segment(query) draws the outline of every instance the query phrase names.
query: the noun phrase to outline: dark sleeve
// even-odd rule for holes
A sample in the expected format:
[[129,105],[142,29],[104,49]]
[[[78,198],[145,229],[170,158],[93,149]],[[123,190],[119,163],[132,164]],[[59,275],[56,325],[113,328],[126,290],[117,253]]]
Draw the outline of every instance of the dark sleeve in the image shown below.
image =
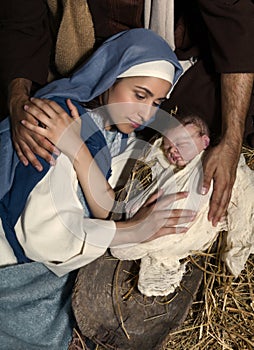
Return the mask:
[[210,44],[210,48],[217,73],[247,73],[254,72],[254,4],[252,0],[198,0],[199,7],[204,21],[207,26]]
[[104,40],[113,35],[121,31],[139,27],[143,27],[143,20],[144,0],[102,0],[87,0],[88,5],[91,13],[94,25],[95,34],[97,46],[101,44]]
[[15,78],[26,78],[38,84],[44,84],[47,80],[50,51],[50,35],[48,17],[48,10],[46,0],[0,0],[0,45],[1,49],[0,62],[0,73],[1,85],[5,85]]

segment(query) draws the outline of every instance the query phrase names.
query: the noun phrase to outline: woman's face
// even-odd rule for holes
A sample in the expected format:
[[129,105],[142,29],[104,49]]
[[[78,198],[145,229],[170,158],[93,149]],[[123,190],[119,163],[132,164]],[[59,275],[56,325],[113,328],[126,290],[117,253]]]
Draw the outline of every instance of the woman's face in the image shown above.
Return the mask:
[[151,119],[159,106],[166,97],[172,85],[167,81],[159,78],[151,77],[129,77],[120,79],[108,90],[107,108],[110,115],[110,119],[109,123],[116,126],[120,132],[128,134],[132,132],[146,122]]

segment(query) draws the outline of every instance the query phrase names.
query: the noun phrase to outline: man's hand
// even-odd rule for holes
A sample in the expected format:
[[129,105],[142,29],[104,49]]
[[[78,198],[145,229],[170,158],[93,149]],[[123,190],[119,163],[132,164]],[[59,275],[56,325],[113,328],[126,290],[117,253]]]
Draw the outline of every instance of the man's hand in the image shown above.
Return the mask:
[[16,79],[12,82],[10,90],[11,90],[9,101],[10,117],[11,118],[12,132],[13,143],[20,161],[25,165],[32,164],[38,171],[42,171],[42,166],[34,154],[37,154],[48,162],[52,162],[53,160],[51,154],[54,152],[55,148],[46,138],[31,131],[26,128],[21,124],[20,120],[26,120],[35,125],[39,125],[37,119],[29,113],[24,110],[24,105],[31,106],[33,105],[29,98],[29,82],[25,79]]
[[210,186],[213,178],[213,189],[208,216],[208,218],[215,227],[225,214],[230,201],[232,190],[236,176],[236,172],[241,150],[246,117],[248,110],[253,86],[254,74],[250,73],[223,73],[221,77],[222,126],[222,138],[220,143],[215,147],[208,150],[205,158],[203,167],[204,171],[204,180],[202,193],[206,194]]
[[230,201],[232,190],[236,176],[236,171],[240,154],[240,148],[234,149],[222,141],[220,144],[206,151],[203,166],[204,173],[203,186],[201,191],[202,195],[208,192],[213,180],[213,190],[210,202],[210,207],[208,215],[208,220],[212,222],[213,226],[216,226],[217,224],[226,213]]

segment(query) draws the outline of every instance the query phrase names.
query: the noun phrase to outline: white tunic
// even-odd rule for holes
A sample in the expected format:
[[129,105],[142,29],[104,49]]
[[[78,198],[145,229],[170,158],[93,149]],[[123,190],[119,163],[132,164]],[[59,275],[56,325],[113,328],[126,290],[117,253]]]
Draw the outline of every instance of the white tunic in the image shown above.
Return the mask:
[[[89,263],[102,255],[110,244],[115,234],[115,222],[96,219],[84,218],[83,209],[77,195],[78,181],[75,172],[69,159],[63,154],[58,157],[56,166],[52,167],[44,177],[35,187],[30,194],[27,201],[26,206],[15,227],[17,237],[26,254],[30,259],[44,263],[47,267],[59,276],[76,269]],[[5,237],[2,227],[0,227],[0,241],[1,247],[0,262],[0,266],[4,266],[17,263],[17,261]]]

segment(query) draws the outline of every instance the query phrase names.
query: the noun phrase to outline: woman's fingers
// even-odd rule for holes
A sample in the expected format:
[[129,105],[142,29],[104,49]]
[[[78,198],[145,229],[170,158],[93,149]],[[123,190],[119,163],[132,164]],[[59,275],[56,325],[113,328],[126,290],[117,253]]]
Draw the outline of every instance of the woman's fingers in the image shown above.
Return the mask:
[[155,205],[158,210],[165,208],[166,208],[171,204],[178,200],[186,198],[188,196],[188,192],[177,192],[177,193],[166,195],[162,197],[159,198]]
[[[46,160],[49,163],[53,165],[55,162],[53,157],[52,156],[53,153],[58,153],[53,150],[55,149],[53,145],[49,142],[47,140],[41,139],[41,141],[40,142],[37,138],[36,142],[30,135],[27,139],[27,142],[20,140],[20,143],[17,145],[15,145],[17,150],[17,154],[22,162],[24,156],[22,155],[25,154],[26,156],[25,160],[26,158],[39,172],[43,169],[41,164],[38,160],[35,154]],[[27,165],[26,163],[23,164]]]
[[162,208],[167,206],[173,203],[178,200],[185,198],[188,196],[188,192],[184,191],[185,192],[178,192],[176,193],[163,196],[163,190],[159,188],[158,192],[155,193],[149,197],[146,201],[143,206],[146,207],[156,204],[156,205],[158,208]]
[[42,111],[44,111],[48,116],[53,117],[57,114],[66,113],[64,109],[57,103],[54,101],[46,99],[31,98],[31,105],[29,106],[35,106]]
[[71,115],[72,116],[74,120],[76,120],[80,119],[80,116],[78,110],[74,104],[72,103],[70,99],[67,99],[66,103],[67,103],[68,108],[70,109]]
[[79,116],[76,108],[69,99],[68,104],[74,116],[72,119],[69,114],[62,109],[56,102],[44,99],[40,99],[32,98],[30,104],[24,106],[25,110],[33,116],[40,122],[38,126],[28,122],[27,120],[22,120],[21,123],[29,130],[49,140],[53,144],[59,147],[59,141],[65,150],[65,147],[67,141],[67,146],[72,143],[73,138],[78,138],[78,141],[80,141],[80,134],[81,120]]
[[[24,107],[25,111],[29,113],[44,125],[49,127],[49,126],[53,124],[52,122],[57,121],[60,119],[64,120],[68,117],[69,119],[70,117],[66,111],[59,105],[54,101],[43,99],[31,98],[31,102],[26,104]],[[76,117],[77,112],[76,110],[75,115]],[[73,107],[75,108],[74,104]]]
[[194,220],[196,216],[196,212],[194,212],[191,210],[170,210],[162,212],[162,216],[164,217],[160,222],[158,230],[151,236],[145,241],[150,241],[163,236],[172,234],[176,234],[185,233],[188,231],[188,227],[184,226],[183,225],[183,224],[187,224]]
[[194,220],[196,216],[196,212],[191,210],[169,210],[164,214],[165,216],[166,221],[164,225],[166,227],[168,227],[178,225],[184,223],[188,223]]
[[47,130],[43,127],[32,124],[29,122],[25,120],[21,120],[21,124],[27,128],[27,129],[36,133],[44,137],[47,137]]
[[143,206],[146,207],[150,206],[151,204],[155,204],[158,199],[162,196],[163,192],[160,188],[156,193],[152,194],[145,202]]
[[[46,109],[44,110],[39,109],[36,107],[35,106],[26,104],[24,107],[24,109],[25,111],[33,116],[39,122],[40,126],[47,127],[49,127],[51,124],[51,119]],[[28,123],[26,126],[27,127]],[[24,123],[23,125],[25,125]]]
[[157,238],[162,237],[168,235],[177,234],[186,233],[188,230],[188,228],[184,227],[162,227],[155,235],[151,237],[148,241],[153,240]]

